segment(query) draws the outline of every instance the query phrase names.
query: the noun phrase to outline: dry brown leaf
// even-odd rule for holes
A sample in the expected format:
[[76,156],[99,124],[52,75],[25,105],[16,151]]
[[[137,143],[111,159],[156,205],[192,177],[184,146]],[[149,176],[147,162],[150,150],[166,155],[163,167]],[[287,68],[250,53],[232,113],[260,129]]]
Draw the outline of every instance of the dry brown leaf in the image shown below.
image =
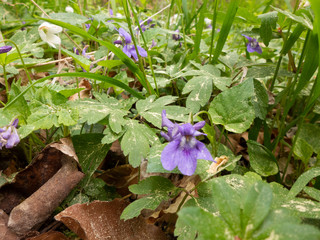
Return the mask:
[[79,88],[86,88],[82,90],[81,90],[79,94],[77,93],[69,97],[70,102],[71,101],[76,101],[74,100],[79,99],[79,95],[80,95],[80,99],[89,98],[90,98],[90,95],[92,87],[89,81],[87,80],[81,80],[79,84]]
[[0,240],[19,240],[19,237],[14,233],[7,227],[8,217],[8,216],[4,211],[0,209]]
[[[48,180],[30,196],[12,210],[9,217],[8,226],[11,229],[20,236],[24,235],[29,231],[46,220],[84,176],[82,172],[78,170],[79,167],[77,159],[70,139],[61,139],[61,143],[54,143],[45,148],[48,151],[45,151],[42,157],[45,161],[52,158],[52,152],[54,157],[53,159],[61,165],[61,168],[56,172],[54,172],[52,177]],[[48,166],[44,165],[41,165],[41,170],[45,172]]]
[[222,155],[224,156],[216,157],[214,160],[216,161],[212,163],[209,168],[206,172],[210,173],[211,174],[215,174],[218,170],[218,168],[225,164],[226,164],[229,159],[229,157]]
[[125,196],[131,193],[128,189],[130,185],[138,183],[138,175],[139,171],[138,168],[134,168],[129,164],[124,164],[126,165],[121,165],[111,169],[109,169],[99,176],[97,177],[102,179],[107,185],[112,186],[116,188],[118,193],[122,196]]
[[37,236],[29,238],[26,239],[28,240],[68,240],[68,239],[65,235],[60,232],[52,231],[48,232],[47,232]]
[[81,238],[85,240],[102,240],[106,239],[119,240],[146,240],[150,239],[157,240],[162,240],[167,239],[166,235],[157,227],[146,223],[143,217],[140,216],[136,218],[125,221],[120,219],[120,216],[123,210],[128,204],[125,200],[116,199],[109,202],[96,201],[86,204],[76,204],[66,209],[54,217],[56,220],[61,221]]

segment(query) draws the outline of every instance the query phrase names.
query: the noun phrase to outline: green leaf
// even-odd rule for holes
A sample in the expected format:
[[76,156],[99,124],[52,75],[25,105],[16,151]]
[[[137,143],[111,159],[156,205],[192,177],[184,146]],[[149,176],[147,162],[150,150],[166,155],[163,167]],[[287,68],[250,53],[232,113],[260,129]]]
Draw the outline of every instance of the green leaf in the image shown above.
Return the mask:
[[[234,240],[234,235],[233,237],[232,232],[227,224],[217,216],[204,210],[199,207],[184,207],[178,214],[179,218],[178,219],[180,225],[183,224],[190,227],[191,229],[195,229],[198,233],[197,239],[202,240],[214,239],[225,240]],[[179,233],[175,231],[175,236]]]
[[282,240],[291,239],[299,240],[302,239],[313,239],[315,240],[319,238],[319,230],[312,226],[304,224],[300,224],[301,220],[297,217],[292,216],[291,212],[286,209],[277,209],[272,211],[265,220],[263,224],[259,230],[254,233],[252,239],[259,240],[263,240],[272,238],[273,239],[284,239]]
[[214,55],[213,62],[216,62],[218,59],[222,51],[224,45],[226,41],[232,25],[234,19],[237,11],[240,0],[231,0],[225,17],[220,33],[219,37],[215,50]]
[[252,235],[255,230],[260,227],[264,220],[267,216],[271,208],[272,201],[273,197],[271,188],[268,184],[261,181],[257,181],[251,188],[246,196],[246,200],[244,204],[242,219],[243,229],[247,237]]
[[[300,176],[294,184],[290,190],[288,196],[289,200],[291,198],[294,198],[305,186],[310,180],[320,175],[320,168],[318,167],[317,167],[309,170],[301,175]],[[319,210],[320,212],[320,209]]]
[[104,61],[100,61],[97,63],[99,66],[103,66],[109,68],[107,69],[111,69],[118,66],[122,65],[124,63],[120,60],[102,60]]
[[132,203],[124,209],[121,215],[120,219],[125,219],[125,220],[133,218],[139,216],[141,211],[144,209],[149,209],[153,210],[157,208],[161,202],[170,199],[170,192],[176,192],[177,188],[173,185],[169,179],[159,176],[152,176],[134,185],[131,185],[129,188],[130,191],[137,194],[150,194],[143,198],[137,200]]
[[285,43],[281,52],[283,55],[287,54],[289,50],[293,47],[294,43],[298,40],[300,36],[305,29],[305,27],[303,25],[299,24],[297,26],[292,33],[288,39]]
[[282,10],[278,8],[271,6],[273,9],[289,18],[290,19],[296,22],[301,24],[307,28],[311,30],[313,30],[313,26],[311,21],[308,18],[304,17],[298,16],[292,13],[285,10]]
[[264,85],[258,80],[254,79],[253,81],[254,85],[254,95],[252,99],[252,103],[254,108],[256,117],[261,118],[259,119],[265,120],[268,111],[267,109],[268,107],[268,103],[269,99],[267,91]]
[[79,64],[82,67],[88,72],[90,71],[90,67],[91,61],[90,61],[85,57],[81,55],[78,55],[69,51],[66,49],[61,48],[61,51],[65,54],[73,58],[75,62]]
[[308,165],[310,159],[314,151],[313,150],[312,146],[309,145],[307,141],[303,139],[298,137],[298,139],[297,139],[293,150],[295,155],[302,160],[305,165]]
[[320,201],[320,190],[317,189],[313,187],[309,187],[307,186],[303,188],[304,192],[306,192],[309,196],[318,201]]
[[129,186],[129,190],[133,193],[138,194],[159,194],[157,193],[162,192],[166,193],[175,189],[175,187],[172,182],[168,179],[160,176],[152,176],[136,184]]
[[259,143],[248,139],[247,143],[250,162],[250,166],[259,174],[263,176],[269,176],[274,175],[278,173],[278,168],[275,157],[274,156],[271,151]]
[[[320,203],[315,201],[312,201],[308,199],[298,198],[294,198],[294,199],[284,202],[280,207],[285,208],[291,210],[297,216],[301,218],[315,218],[319,219],[320,217]],[[288,196],[290,199],[291,195],[289,191],[290,196]]]
[[40,79],[36,81],[35,81],[31,84],[23,91],[9,103],[3,108],[5,109],[9,107],[14,103],[33,87],[38,84],[43,82],[48,79],[56,77],[68,76],[73,77],[80,77],[93,79],[101,81],[110,83],[120,87],[126,90],[132,94],[134,96],[140,99],[144,99],[145,97],[140,94],[126,85],[122,83],[122,82],[109,77],[96,74],[88,73],[82,73],[76,72],[78,73],[70,73],[54,74]]
[[149,152],[151,144],[158,141],[158,138],[152,130],[147,126],[143,124],[139,124],[137,121],[131,120],[127,120],[126,125],[127,129],[123,136],[121,140],[121,148],[125,156],[129,155],[129,163],[134,167],[138,167],[142,160],[146,158]]
[[223,179],[217,178],[217,180],[213,181],[212,188],[212,192],[213,196],[212,200],[219,211],[222,218],[228,225],[234,236],[241,236],[241,220],[240,216],[241,210],[241,202],[240,197],[235,190],[230,187]]
[[162,118],[161,114],[162,114],[163,109],[167,111],[167,117],[171,119],[182,121],[187,121],[187,115],[189,112],[189,110],[185,108],[178,106],[165,106],[172,103],[176,101],[177,98],[172,96],[165,96],[157,99],[156,100],[154,95],[153,95],[144,100],[139,100],[136,105],[138,111],[141,116],[142,116],[148,121],[154,125],[159,128],[161,128]]
[[212,78],[209,76],[202,76],[200,77],[194,77],[190,80],[188,81],[183,90],[182,94],[185,94],[186,92],[191,90],[191,92],[188,97],[186,103],[187,108],[188,108],[194,113],[198,112],[200,109],[200,107],[205,105],[209,101],[212,91],[213,86],[212,82]]
[[301,139],[305,141],[312,149],[315,153],[320,154],[320,138],[319,140],[320,132],[320,128],[319,126],[315,124],[306,123],[301,126],[301,129],[298,136],[298,140]]
[[89,125],[97,123],[102,120],[108,117],[108,122],[111,128],[115,133],[119,133],[122,129],[122,127],[125,123],[124,116],[128,113],[126,110],[122,110],[123,107],[119,101],[111,97],[105,95],[101,95],[96,93],[95,96],[99,101],[91,99],[80,100],[69,102],[69,105],[76,109],[78,109],[80,117],[80,122],[87,122]]
[[270,41],[272,38],[272,29],[274,29],[276,28],[276,24],[278,17],[278,13],[274,11],[272,12],[270,12],[259,15],[259,17],[261,20],[260,33],[260,37],[262,38],[265,45],[268,46]]
[[221,124],[229,131],[237,133],[241,133],[247,130],[250,126],[255,118],[254,109],[251,102],[251,99],[253,95],[253,79],[248,79],[242,83],[217,95],[211,103],[209,109],[209,113],[212,119],[212,122],[216,124]]
[[80,15],[76,13],[51,13],[49,16],[53,19],[61,21],[69,24],[76,25],[80,25],[80,26],[84,23],[88,21],[88,18],[84,16]]
[[30,110],[31,114],[27,120],[28,125],[32,126],[33,130],[42,129],[48,129],[54,126],[58,127],[61,125],[68,126],[75,125],[78,121],[78,113],[77,109],[71,108],[65,103],[68,100],[64,96],[56,92],[50,91],[47,87],[43,87],[36,91],[35,96],[30,105]]
[[72,141],[81,166],[84,173],[91,176],[99,166],[104,159],[108,151],[109,151],[110,145],[102,144],[101,141],[103,134],[93,133],[88,133],[90,134],[85,134],[72,136]]

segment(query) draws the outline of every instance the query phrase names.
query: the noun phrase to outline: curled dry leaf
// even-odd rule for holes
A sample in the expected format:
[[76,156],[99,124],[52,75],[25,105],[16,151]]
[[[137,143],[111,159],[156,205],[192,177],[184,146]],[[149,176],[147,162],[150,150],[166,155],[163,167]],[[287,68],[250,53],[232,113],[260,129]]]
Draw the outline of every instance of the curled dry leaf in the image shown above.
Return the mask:
[[160,228],[146,223],[143,217],[140,216],[136,218],[125,221],[120,219],[120,216],[123,210],[128,204],[125,200],[116,199],[109,202],[96,201],[86,204],[76,204],[66,209],[54,217],[56,220],[61,221],[70,229],[78,235],[81,239],[88,240],[101,240],[105,239],[120,240],[137,240],[135,239],[144,240],[150,239],[157,240],[163,240],[167,238]]
[[50,148],[60,152],[60,154],[54,156],[60,156],[59,162],[60,160],[61,167],[52,177],[30,196],[12,210],[9,217],[8,226],[11,229],[20,236],[25,234],[47,219],[77,184],[84,176],[82,172],[78,170],[79,166],[78,165],[77,158],[74,151],[71,140],[67,139],[61,139],[61,143],[54,143],[49,145]]
[[216,157],[214,160],[217,162],[213,162],[210,166],[208,170],[205,172],[208,172],[210,174],[214,174],[218,171],[219,167],[220,167],[228,162],[229,158],[229,157],[223,155],[219,157]]
[[73,100],[79,99],[79,95],[80,95],[80,99],[89,98],[90,98],[90,95],[92,87],[89,81],[87,80],[81,80],[79,84],[79,88],[86,88],[82,90],[81,90],[79,94],[77,93],[69,97],[70,102],[71,101],[75,101]]

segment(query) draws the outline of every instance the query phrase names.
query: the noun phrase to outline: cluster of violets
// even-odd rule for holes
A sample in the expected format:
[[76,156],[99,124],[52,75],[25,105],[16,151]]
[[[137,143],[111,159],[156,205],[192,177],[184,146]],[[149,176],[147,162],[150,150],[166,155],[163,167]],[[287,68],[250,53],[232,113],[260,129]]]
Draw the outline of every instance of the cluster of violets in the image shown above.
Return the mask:
[[182,174],[190,176],[194,174],[197,166],[197,159],[202,159],[211,161],[215,162],[210,153],[204,144],[196,139],[195,137],[205,134],[198,131],[205,125],[205,121],[199,122],[193,125],[189,123],[187,123],[180,125],[176,123],[171,122],[166,116],[166,112],[167,111],[163,110],[162,115],[162,127],[167,127],[167,133],[161,132],[161,136],[165,138],[169,143],[164,149],[161,154],[161,161],[162,165],[166,170],[171,171],[178,166],[178,168]]
[[3,147],[10,148],[11,148],[17,145],[20,141],[20,139],[16,129],[18,125],[18,119],[15,119],[13,122],[6,126],[2,128],[0,128],[0,151]]
[[152,20],[153,21],[150,17],[147,21],[147,22],[142,21],[144,20],[139,21],[139,22],[142,32],[144,32],[148,29],[150,28],[154,28],[155,24],[151,24]]
[[[115,29],[119,32],[119,36],[123,39],[114,41],[114,44],[119,44],[123,45],[123,50],[122,50],[127,56],[131,58],[132,57],[137,61],[138,61],[138,57],[136,49],[132,41],[131,35],[122,28],[118,28],[120,29]],[[145,49],[137,45],[137,49],[140,56],[143,57],[147,57],[148,55]]]

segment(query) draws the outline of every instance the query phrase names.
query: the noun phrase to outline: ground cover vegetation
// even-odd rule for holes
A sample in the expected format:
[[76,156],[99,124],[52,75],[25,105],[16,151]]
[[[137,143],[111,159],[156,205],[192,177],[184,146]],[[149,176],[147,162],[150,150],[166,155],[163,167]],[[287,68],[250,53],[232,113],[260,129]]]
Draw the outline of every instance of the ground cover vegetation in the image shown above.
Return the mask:
[[7,0],[0,3],[0,231],[1,239],[170,239],[217,239],[221,240],[276,239],[320,239],[320,78],[318,74],[319,61],[320,5],[319,0],[233,0],[197,1],[185,0],[155,1],[143,0],[23,1]]

